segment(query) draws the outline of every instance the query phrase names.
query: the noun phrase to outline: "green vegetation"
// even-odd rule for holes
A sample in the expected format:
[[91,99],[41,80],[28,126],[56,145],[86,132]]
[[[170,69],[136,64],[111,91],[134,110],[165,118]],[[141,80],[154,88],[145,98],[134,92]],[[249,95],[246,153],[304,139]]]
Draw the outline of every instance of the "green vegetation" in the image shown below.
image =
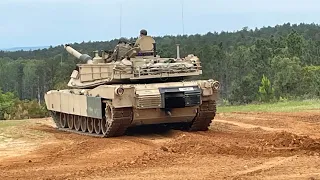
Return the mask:
[[[320,97],[320,26],[313,24],[293,24],[289,23],[272,27],[264,27],[260,29],[250,30],[246,28],[236,32],[210,32],[204,35],[197,34],[193,35],[155,37],[157,44],[158,53],[163,57],[176,57],[176,44],[181,44],[181,57],[190,54],[195,54],[201,59],[204,74],[199,79],[213,78],[220,81],[222,85],[221,92],[221,99],[233,105],[246,104],[257,102],[275,102],[283,98],[291,100],[302,99],[316,99]],[[0,87],[3,91],[5,101],[0,100],[0,106],[1,110],[0,119],[6,118],[10,119],[30,117],[41,117],[46,115],[43,105],[37,105],[33,102],[44,103],[44,93],[51,89],[65,89],[71,73],[77,63],[84,63],[70,55],[60,46],[40,50],[9,52],[0,51]],[[96,50],[109,50],[115,47],[117,39],[105,42],[86,42],[70,44],[82,53],[92,54]],[[21,102],[12,99],[12,94],[5,93],[12,92]],[[19,112],[15,113],[11,111],[15,107],[20,107]],[[28,106],[24,100],[28,100],[32,109]],[[11,116],[4,116],[7,112]],[[136,41],[131,37],[130,41]]]
[[274,88],[272,87],[269,79],[263,75],[261,82],[261,86],[259,88],[259,96],[260,94],[259,100],[263,102],[269,102],[273,100],[274,100]]
[[217,113],[237,112],[293,112],[309,110],[319,110],[320,112],[320,99],[314,99],[316,100],[288,101],[272,103],[254,104],[243,105],[233,106],[219,106],[217,110],[219,112]]
[[15,99],[14,94],[10,92],[4,93],[3,94],[1,90],[0,91],[0,119],[4,119],[4,116],[9,113],[11,112],[9,111],[11,111],[14,104]]
[[32,101],[26,100],[21,100],[17,98],[14,94],[10,92],[4,93],[0,90],[0,120],[13,119],[23,119],[36,118],[45,117],[48,113],[45,106],[43,104],[39,104],[37,101],[33,100]]

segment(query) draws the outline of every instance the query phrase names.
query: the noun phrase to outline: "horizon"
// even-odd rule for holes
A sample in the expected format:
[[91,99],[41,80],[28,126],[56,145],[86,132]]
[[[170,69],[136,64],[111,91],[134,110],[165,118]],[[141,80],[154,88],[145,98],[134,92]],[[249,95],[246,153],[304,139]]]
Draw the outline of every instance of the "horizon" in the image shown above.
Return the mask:
[[[0,50],[6,51],[7,50],[11,50],[17,51],[22,50],[17,48],[30,48],[33,50],[37,50],[37,48],[44,49],[51,47],[49,46],[55,47],[63,45],[63,44],[50,45],[50,44],[48,45],[29,46],[14,47],[2,48],[0,48]],[[312,24],[319,26],[320,26],[320,24],[316,23],[302,23],[304,22],[298,23],[293,23],[287,22],[287,23],[271,25],[261,27],[257,27],[249,28],[248,26],[248,31],[252,30],[255,31],[255,29],[261,30],[262,29],[267,27],[271,27],[273,28],[277,26],[281,26],[289,23],[292,27],[292,25],[307,24],[311,25]],[[218,32],[216,31],[210,31],[203,33],[185,34],[184,35],[188,36],[197,35],[195,34],[204,35],[210,33],[216,33],[221,34],[222,32],[231,33],[235,33],[240,31],[244,29],[246,26],[239,29],[231,31],[225,31],[223,30]],[[78,42],[71,42],[71,44],[76,43],[80,43],[85,42],[83,43],[96,42],[101,41],[106,42],[119,39],[119,36],[118,38],[114,38],[103,40],[94,40],[96,41],[91,40]],[[161,35],[153,36],[154,37],[175,36],[183,35],[181,34],[163,34],[165,35]],[[133,37],[124,37],[129,39],[132,38],[136,38],[132,36]]]
[[[54,47],[59,46],[64,44],[58,44],[54,45],[50,44],[49,45],[45,45],[27,46],[20,46],[12,47],[0,48],[0,50],[6,50],[20,48],[31,48],[46,47],[50,47],[50,46]],[[235,32],[241,31],[241,30],[246,27],[242,27],[242,28],[236,30],[230,31],[224,31],[222,30],[218,32],[216,31],[210,31],[202,33],[187,34],[183,34],[186,35],[189,36],[198,34],[203,35],[207,34],[208,33],[215,33],[217,32],[219,34],[223,32],[228,32],[226,33]],[[82,43],[82,42],[86,43],[91,42],[106,41],[110,41],[119,39],[119,37],[117,37],[113,38],[104,40],[94,40],[96,41],[90,40],[78,42],[71,42],[74,43]],[[154,37],[173,36],[183,35],[181,34],[165,34],[161,35],[153,36]],[[248,28],[248,30],[255,30],[255,28],[258,28],[259,30],[265,27],[267,27],[269,26],[264,26],[264,27],[260,27]],[[136,38],[133,36],[129,37],[123,37],[128,39],[132,38]],[[274,27],[278,25],[284,25],[282,24],[276,24],[270,27]],[[287,23],[289,23],[288,21]],[[286,24],[285,22],[284,24]]]
[[[68,43],[74,43],[104,41],[110,41],[122,37],[133,38],[137,37],[140,29],[147,29],[150,36],[183,35],[205,34],[209,32],[232,32],[239,31],[245,27],[252,29],[280,25],[287,23],[294,24],[320,24],[317,15],[320,15],[316,7],[320,2],[313,0],[306,0],[303,2],[296,0],[283,0],[281,3],[274,0],[264,0],[257,2],[250,0],[245,0],[241,2],[234,0],[221,1],[219,0],[198,0],[196,4],[191,0],[174,0],[166,0],[150,2],[146,0],[117,0],[110,2],[106,2],[102,0],[97,0],[93,2],[82,2],[79,0],[49,0],[44,2],[39,0],[15,0],[7,1],[5,0],[0,2],[0,16],[6,17],[6,21],[0,26],[0,49],[8,49],[24,47],[38,47],[57,46]],[[136,11],[141,3],[144,5],[143,11]],[[152,10],[157,6],[157,11]],[[14,14],[8,12],[19,12]],[[182,6],[183,8],[183,19],[182,16]],[[166,6],[169,2],[170,6]]]

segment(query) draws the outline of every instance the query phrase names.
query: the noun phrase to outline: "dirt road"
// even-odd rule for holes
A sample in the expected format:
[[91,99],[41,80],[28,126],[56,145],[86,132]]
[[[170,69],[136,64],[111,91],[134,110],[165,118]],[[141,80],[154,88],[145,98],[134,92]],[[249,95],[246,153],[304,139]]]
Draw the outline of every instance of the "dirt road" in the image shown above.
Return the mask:
[[50,118],[46,119],[29,120],[21,125],[10,127],[0,135],[0,179],[176,179],[302,179],[320,179],[320,112],[313,111],[300,113],[234,113],[218,114],[209,132],[196,132],[192,133],[177,131],[158,131],[154,129],[148,132],[140,133],[133,131],[127,136],[115,138],[103,139],[61,132],[54,129]]

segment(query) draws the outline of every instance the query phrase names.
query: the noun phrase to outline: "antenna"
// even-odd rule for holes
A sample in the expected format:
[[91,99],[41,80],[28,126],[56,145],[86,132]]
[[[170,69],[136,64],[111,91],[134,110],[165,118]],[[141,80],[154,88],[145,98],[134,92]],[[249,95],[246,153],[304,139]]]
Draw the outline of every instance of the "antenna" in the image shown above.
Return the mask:
[[183,34],[181,35],[184,35],[184,0],[181,0],[181,10],[182,24],[182,28]]
[[122,2],[120,5],[120,30],[119,28],[120,34],[120,39],[122,36]]

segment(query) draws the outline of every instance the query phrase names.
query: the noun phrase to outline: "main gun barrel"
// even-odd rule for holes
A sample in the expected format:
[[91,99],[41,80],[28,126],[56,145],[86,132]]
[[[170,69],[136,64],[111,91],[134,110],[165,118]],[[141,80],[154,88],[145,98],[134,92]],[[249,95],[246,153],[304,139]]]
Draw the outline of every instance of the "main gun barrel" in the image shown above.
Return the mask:
[[71,47],[71,46],[67,44],[65,45],[64,46],[64,47],[69,53],[82,61],[84,61],[88,63],[89,64],[93,63],[92,62],[92,57],[90,57],[90,56],[86,54],[82,54]]

